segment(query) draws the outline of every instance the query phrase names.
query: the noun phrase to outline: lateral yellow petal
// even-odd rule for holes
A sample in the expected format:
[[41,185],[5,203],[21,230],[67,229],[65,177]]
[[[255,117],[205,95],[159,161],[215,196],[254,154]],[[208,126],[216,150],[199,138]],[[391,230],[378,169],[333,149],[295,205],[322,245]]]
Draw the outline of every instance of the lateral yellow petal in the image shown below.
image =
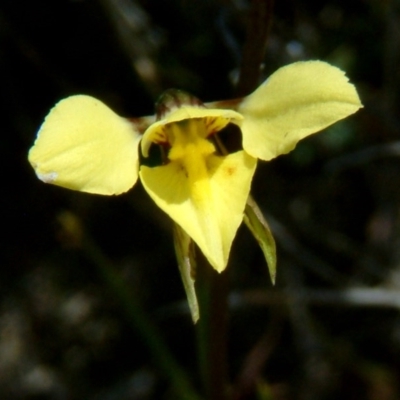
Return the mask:
[[253,156],[264,160],[268,160],[291,151],[299,141],[307,136],[317,132],[357,111],[362,105],[355,88],[348,80],[343,71],[324,62],[318,61],[307,61],[294,63],[279,69],[253,93],[245,98],[238,107],[238,111],[245,117],[242,124],[243,146],[246,151]]
[[81,95],[75,95],[60,101],[49,113],[39,131],[34,145],[30,150],[28,158],[38,176],[42,181],[75,190],[106,195],[119,194],[127,191],[134,185],[138,177],[138,148],[140,137],[132,123],[116,114],[100,101],[89,96]]
[[237,230],[243,219],[243,213],[250,188],[251,181],[256,165],[256,159],[241,151],[223,157],[211,155],[206,160],[208,176],[191,184],[186,172],[179,163],[174,161],[164,166],[152,168],[143,166],[140,170],[140,177],[146,190],[158,206],[186,231],[189,236],[194,240],[212,266],[219,272],[223,271],[226,267],[232,242]]

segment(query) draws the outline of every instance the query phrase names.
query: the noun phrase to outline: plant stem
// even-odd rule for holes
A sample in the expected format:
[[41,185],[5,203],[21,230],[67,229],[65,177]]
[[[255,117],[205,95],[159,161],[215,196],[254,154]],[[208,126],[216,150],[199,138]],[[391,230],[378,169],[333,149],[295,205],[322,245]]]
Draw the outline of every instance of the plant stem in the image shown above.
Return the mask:
[[199,255],[196,283],[201,312],[201,317],[197,325],[198,349],[200,370],[207,400],[229,400],[227,380],[228,378],[227,355],[227,337],[228,315],[227,297],[228,291],[228,271],[218,274],[209,264],[202,255]]
[[272,23],[273,6],[274,0],[252,0],[251,7],[248,17],[248,25],[246,37],[246,41],[243,48],[242,55],[242,64],[241,62],[239,81],[236,90],[236,96],[242,96],[247,95],[255,89],[259,84],[259,79],[261,70],[261,66],[264,60],[267,40]]

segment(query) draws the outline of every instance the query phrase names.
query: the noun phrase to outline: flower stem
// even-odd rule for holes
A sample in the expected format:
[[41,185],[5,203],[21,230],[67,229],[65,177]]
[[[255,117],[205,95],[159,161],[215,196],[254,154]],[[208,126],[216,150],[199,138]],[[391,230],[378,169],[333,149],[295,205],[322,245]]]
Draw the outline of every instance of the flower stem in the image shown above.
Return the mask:
[[201,317],[197,325],[198,351],[199,362],[206,400],[229,400],[227,380],[228,376],[227,357],[227,337],[228,315],[227,299],[228,289],[228,275],[227,270],[219,274],[211,267],[199,251],[196,283],[201,312]]
[[248,94],[254,90],[258,85],[261,70],[261,66],[264,60],[267,40],[272,23],[273,7],[274,0],[252,0],[251,7],[248,17],[248,25],[245,43],[243,49],[239,80],[236,90],[237,96],[243,96]]

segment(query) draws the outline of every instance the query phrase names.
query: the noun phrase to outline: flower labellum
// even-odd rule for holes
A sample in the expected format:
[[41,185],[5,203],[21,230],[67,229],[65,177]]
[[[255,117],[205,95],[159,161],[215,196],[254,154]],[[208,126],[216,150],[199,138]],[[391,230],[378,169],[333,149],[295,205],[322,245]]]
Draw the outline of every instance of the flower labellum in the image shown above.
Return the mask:
[[[39,131],[34,145],[29,152],[29,160],[39,179],[45,182],[84,192],[111,195],[126,192],[140,179],[146,191],[155,202],[179,227],[179,234],[175,234],[175,246],[179,260],[188,260],[189,239],[194,241],[215,270],[221,272],[226,268],[232,242],[243,219],[264,248],[275,250],[270,233],[265,236],[257,219],[258,211],[249,216],[247,210],[254,202],[249,200],[251,182],[258,159],[267,161],[292,150],[300,140],[356,112],[362,105],[355,88],[340,69],[320,61],[296,62],[280,69],[249,96],[233,101],[219,101],[205,105],[195,98],[180,91],[167,91],[157,103],[157,116],[131,120],[118,116],[99,100],[83,95],[72,96],[60,101],[49,113]],[[241,129],[242,149],[228,154],[219,143],[217,133],[232,123]],[[151,167],[147,161],[153,147],[161,149],[162,159],[159,164]],[[187,292],[192,280],[186,268],[185,288]],[[178,237],[185,237],[185,245],[179,246]],[[197,302],[192,301],[192,316]]]

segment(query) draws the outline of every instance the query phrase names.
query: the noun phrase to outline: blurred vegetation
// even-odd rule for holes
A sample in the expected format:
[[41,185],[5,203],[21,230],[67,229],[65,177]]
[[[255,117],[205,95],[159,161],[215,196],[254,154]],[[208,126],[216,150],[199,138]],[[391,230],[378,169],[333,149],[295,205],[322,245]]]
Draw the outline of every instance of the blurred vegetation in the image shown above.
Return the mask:
[[[125,195],[114,197],[88,195],[42,184],[35,176],[25,156],[45,115],[57,100],[72,94],[83,93],[99,98],[123,116],[152,115],[155,98],[170,87],[185,89],[205,101],[230,98],[235,95],[252,2],[244,0],[29,0],[2,0],[0,4],[0,109],[2,124],[0,139],[0,162],[3,179],[0,287],[0,399],[109,400],[181,399],[194,389],[202,394],[196,349],[196,340],[174,254],[170,222],[153,204],[139,185]],[[261,251],[246,230],[241,228],[235,241],[229,267],[229,326],[227,331],[230,391],[233,399],[315,400],[346,399],[391,400],[400,398],[400,184],[400,120],[400,2],[396,0],[313,1],[309,0],[276,0],[271,25],[262,62],[261,80],[281,66],[298,60],[321,59],[343,68],[357,87],[365,108],[354,116],[305,141],[290,155],[259,165],[252,192],[271,223],[278,247],[277,285],[272,288]],[[177,387],[177,377],[185,382]]]

